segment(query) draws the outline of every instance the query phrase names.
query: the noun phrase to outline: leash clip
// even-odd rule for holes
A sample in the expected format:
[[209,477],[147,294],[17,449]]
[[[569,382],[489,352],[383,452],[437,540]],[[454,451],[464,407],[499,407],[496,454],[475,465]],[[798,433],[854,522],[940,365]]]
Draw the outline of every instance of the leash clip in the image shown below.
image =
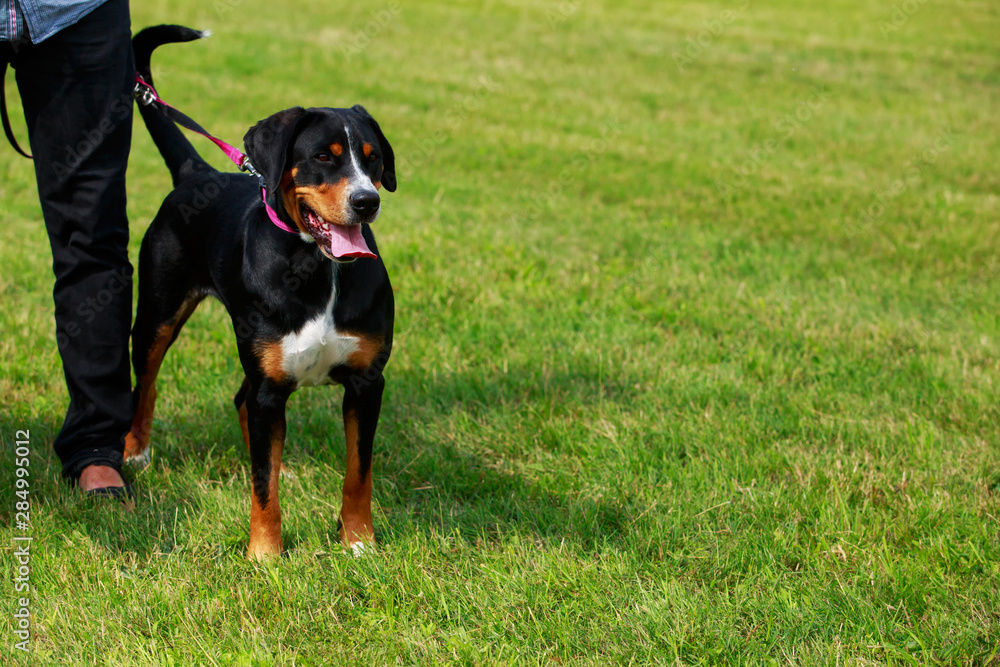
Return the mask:
[[150,87],[141,83],[136,83],[134,93],[137,100],[144,106],[149,106],[156,100],[156,96]]
[[254,167],[248,156],[244,155],[238,167],[241,172],[246,172],[253,176],[257,177],[260,186],[263,192],[265,188],[265,182],[264,178]]
[[241,172],[247,172],[252,175],[261,178],[261,176],[257,170],[255,169],[248,156],[247,157],[245,154],[238,167]]

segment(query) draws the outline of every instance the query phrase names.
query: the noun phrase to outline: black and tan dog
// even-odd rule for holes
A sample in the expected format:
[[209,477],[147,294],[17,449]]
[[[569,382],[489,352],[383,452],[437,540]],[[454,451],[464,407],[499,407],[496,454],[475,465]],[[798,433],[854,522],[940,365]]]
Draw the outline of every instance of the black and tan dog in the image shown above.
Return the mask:
[[[249,555],[260,558],[278,555],[282,549],[278,481],[286,432],[285,403],[296,388],[337,382],[344,385],[343,414],[347,450],[340,525],[341,541],[356,550],[374,539],[371,510],[371,460],[384,383],[383,372],[392,344],[394,307],[392,289],[369,226],[380,213],[379,187],[396,190],[393,151],[377,123],[364,109],[288,108],[258,123],[243,137],[247,155],[263,178],[269,206],[294,233],[278,228],[268,217],[257,177],[219,172],[206,164],[161,107],[141,106],[141,114],[172,175],[175,189],[168,195],[144,237],[139,257],[139,299],[132,335],[135,376],[133,428],[126,438],[126,460],[148,457],[156,378],[164,355],[199,302],[211,294],[225,305],[234,325],[245,378],[235,398],[243,434],[250,453],[252,477]],[[150,55],[159,44],[195,40],[204,34],[178,26],[159,26],[141,31],[133,41],[138,72],[151,84]]]

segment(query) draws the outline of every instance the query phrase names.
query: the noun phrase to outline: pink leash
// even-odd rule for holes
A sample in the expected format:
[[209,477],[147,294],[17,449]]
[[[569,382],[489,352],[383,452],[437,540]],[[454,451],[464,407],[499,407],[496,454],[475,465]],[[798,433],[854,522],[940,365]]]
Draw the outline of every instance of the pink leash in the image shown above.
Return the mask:
[[261,194],[268,217],[278,228],[291,233],[298,233],[298,229],[293,229],[279,219],[276,213],[267,203],[263,178],[256,170],[246,155],[233,146],[217,138],[209,133],[197,123],[184,114],[161,99],[153,87],[145,81],[137,73],[136,80],[135,94],[140,103],[146,106],[156,102],[162,105],[166,114],[180,125],[207,138],[217,145],[226,155],[241,171],[248,172],[260,179]]

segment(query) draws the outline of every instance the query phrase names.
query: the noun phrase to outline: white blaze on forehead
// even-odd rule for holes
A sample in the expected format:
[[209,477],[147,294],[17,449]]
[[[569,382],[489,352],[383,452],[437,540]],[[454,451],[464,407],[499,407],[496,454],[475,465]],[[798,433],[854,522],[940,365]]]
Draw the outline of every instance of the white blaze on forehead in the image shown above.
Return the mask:
[[[344,196],[344,213],[345,219],[356,219],[355,214],[350,205],[350,198],[352,194],[359,192],[368,192],[377,194],[377,190],[368,176],[361,167],[357,159],[357,156],[353,147],[350,126],[345,123],[345,128],[348,144],[347,149],[353,168],[353,172],[349,180],[350,184]],[[372,221],[377,218],[380,212],[380,206],[379,208]]]
[[[369,178],[358,162],[356,154],[352,146],[350,127],[345,125],[348,143],[348,150],[353,168],[354,174],[359,183],[358,190],[376,191]],[[352,178],[352,185],[355,179]]]

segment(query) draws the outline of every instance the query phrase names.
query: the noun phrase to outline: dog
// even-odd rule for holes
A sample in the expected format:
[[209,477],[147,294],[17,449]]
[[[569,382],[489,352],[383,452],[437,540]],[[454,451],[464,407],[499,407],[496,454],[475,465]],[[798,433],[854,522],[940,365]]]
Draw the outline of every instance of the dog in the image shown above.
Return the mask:
[[[250,558],[267,559],[282,553],[278,484],[286,433],[285,402],[298,387],[334,383],[344,384],[343,419],[347,452],[339,526],[341,543],[357,552],[374,543],[371,462],[384,385],[383,371],[391,353],[394,315],[393,290],[370,227],[381,211],[379,190],[396,191],[394,152],[376,120],[363,108],[287,108],[259,122],[244,135],[244,149],[263,182],[250,175],[219,172],[207,164],[161,107],[140,105],[140,113],[173,178],[174,190],[166,197],[142,241],[138,269],[138,304],[132,333],[134,421],[125,442],[125,461],[148,462],[156,377],[165,354],[201,300],[212,295],[224,304],[233,323],[244,379],[234,399],[251,464]],[[133,39],[138,74],[151,85],[150,56],[159,45],[196,40],[206,35],[183,26],[157,26],[140,31]],[[261,188],[266,192],[266,203],[290,231],[281,229],[269,218]]]

